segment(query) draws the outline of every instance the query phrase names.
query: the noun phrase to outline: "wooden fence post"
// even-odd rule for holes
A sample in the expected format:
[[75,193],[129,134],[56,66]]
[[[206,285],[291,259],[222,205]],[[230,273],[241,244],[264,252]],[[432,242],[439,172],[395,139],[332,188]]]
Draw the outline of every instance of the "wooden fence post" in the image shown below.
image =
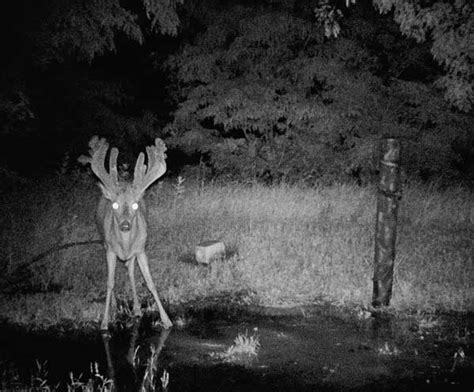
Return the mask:
[[398,139],[394,138],[388,138],[384,140],[382,158],[380,164],[380,180],[378,189],[376,222],[375,229],[375,244],[374,267],[373,292],[372,305],[375,307],[388,306],[392,295],[393,274],[395,255],[395,249],[397,229],[397,217],[399,201],[401,197],[400,170],[400,143]]

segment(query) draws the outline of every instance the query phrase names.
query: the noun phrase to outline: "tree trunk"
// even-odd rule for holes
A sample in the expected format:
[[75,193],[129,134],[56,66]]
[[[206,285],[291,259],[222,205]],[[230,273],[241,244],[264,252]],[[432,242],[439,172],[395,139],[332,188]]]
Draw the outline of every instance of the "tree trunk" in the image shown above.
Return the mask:
[[376,224],[375,231],[374,280],[372,305],[375,307],[388,306],[392,295],[393,274],[395,255],[395,249],[397,229],[397,217],[399,201],[401,197],[400,170],[399,164],[400,160],[400,143],[398,139],[392,138],[384,139],[382,159],[380,163],[380,179],[378,191]]

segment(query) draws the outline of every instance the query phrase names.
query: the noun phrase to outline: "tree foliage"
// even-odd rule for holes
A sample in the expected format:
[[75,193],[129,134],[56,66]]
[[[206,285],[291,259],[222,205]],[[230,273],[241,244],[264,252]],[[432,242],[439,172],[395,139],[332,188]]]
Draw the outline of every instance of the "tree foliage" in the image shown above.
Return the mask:
[[[143,0],[137,3],[130,3],[129,7],[124,6],[124,2],[117,0],[51,0],[21,0],[22,6],[17,8],[18,14],[10,16],[27,21],[24,41],[29,41],[29,46],[32,50],[33,59],[36,63],[43,64],[74,59],[81,61],[91,61],[97,56],[116,49],[117,40],[122,34],[135,42],[142,43],[146,32],[151,29],[164,34],[176,35],[179,22],[177,11],[177,3],[183,1],[157,0]],[[144,23],[145,15],[150,23]]]
[[[169,46],[151,40],[159,34],[176,34],[180,30],[181,49],[168,59],[165,69],[172,82],[169,92],[176,109],[173,120],[166,129],[169,143],[192,159],[198,159],[215,173],[248,178],[317,180],[353,177],[366,178],[376,171],[376,140],[386,134],[402,136],[407,140],[407,165],[417,175],[424,177],[441,174],[451,176],[459,166],[467,172],[473,155],[471,140],[464,131],[469,118],[448,111],[434,90],[421,82],[433,81],[424,75],[439,73],[440,69],[427,61],[427,45],[448,70],[438,83],[444,86],[451,102],[468,111],[472,102],[472,47],[467,44],[472,30],[469,17],[473,8],[464,1],[456,0],[443,7],[441,1],[425,1],[422,6],[407,0],[376,0],[383,12],[393,9],[403,31],[424,43],[416,46],[414,39],[400,40],[389,17],[363,13],[356,19],[352,10],[364,8],[360,5],[334,11],[328,1],[270,0],[234,2],[223,0],[186,1],[182,7],[183,0],[21,0],[11,3],[15,10],[0,12],[3,41],[0,80],[0,136],[5,147],[0,151],[2,163],[17,147],[33,157],[40,141],[57,155],[68,148],[58,140],[68,140],[71,148],[84,136],[94,132],[140,141],[158,130],[158,119],[168,112],[167,106],[136,98],[146,90],[162,91],[156,79],[146,87],[140,85],[153,59],[160,62]],[[149,44],[139,47],[147,38]]]
[[182,4],[185,0],[143,0],[147,17],[151,22],[151,28],[165,34],[176,35],[178,31],[178,27],[180,23],[177,11],[178,4]]
[[[167,126],[168,142],[174,147],[196,155],[209,166],[214,173],[245,177],[255,177],[273,180],[293,180],[318,181],[322,179],[367,178],[375,172],[377,163],[376,140],[384,135],[398,135],[410,141],[407,155],[411,170],[421,176],[452,172],[455,159],[451,144],[460,134],[458,127],[464,130],[466,120],[446,110],[436,92],[422,84],[414,82],[392,81],[388,84],[381,78],[373,74],[366,64],[373,63],[373,55],[353,39],[342,37],[334,41],[327,41],[324,36],[324,26],[316,25],[312,19],[277,11],[274,6],[268,9],[237,5],[221,11],[202,9],[196,14],[204,27],[181,51],[170,57],[167,67],[176,77],[173,87],[178,105],[173,122]],[[438,163],[433,165],[433,155]]]
[[136,17],[129,11],[121,7],[118,0],[94,0],[86,2],[79,0],[72,0],[64,2],[51,2],[44,21],[40,24],[37,44],[38,56],[36,60],[43,64],[73,58],[90,61],[99,54],[115,50],[116,35],[120,32],[137,41],[141,42],[143,38],[141,30],[135,21]]
[[[419,43],[430,41],[432,57],[445,69],[444,75],[440,76],[436,82],[436,86],[445,90],[445,98],[451,105],[464,112],[468,112],[472,109],[474,101],[474,45],[474,7],[471,0],[455,0],[451,1],[437,0],[418,1],[414,0],[373,0],[374,4],[382,14],[393,11],[394,20],[399,24],[401,32],[406,36],[414,39]],[[339,2],[330,0],[322,0],[314,9],[315,16],[322,23],[326,37],[338,37],[341,31],[342,11],[337,7]],[[355,4],[357,0],[346,0],[345,5]]]
[[446,72],[438,80],[436,84],[445,90],[445,99],[459,109],[466,112],[472,109],[474,102],[474,9],[473,2],[469,0],[437,1],[432,0],[424,2],[409,0],[373,0],[380,12],[385,13],[393,10],[394,18],[399,25],[403,34],[420,42],[428,40],[432,41],[431,52],[435,60],[443,66]]
[[[19,0],[13,2],[7,1],[0,4],[0,38],[2,42],[2,56],[0,62],[0,135],[2,142],[0,165],[7,165],[11,161],[15,167],[29,165],[11,152],[19,147],[33,159],[37,159],[41,152],[36,152],[39,143],[47,145],[45,152],[57,159],[66,150],[91,132],[107,133],[140,139],[135,134],[139,130],[147,136],[150,123],[154,123],[154,117],[145,107],[131,115],[132,110],[125,108],[131,106],[131,88],[120,81],[115,81],[113,76],[121,67],[136,71],[133,60],[118,56],[113,63],[109,56],[124,47],[124,42],[142,44],[145,38],[163,34],[176,34],[179,23],[176,9],[182,1],[156,0],[124,1],[114,0]],[[109,68],[104,73],[100,66]],[[131,71],[127,78],[133,78]],[[148,62],[142,60],[142,66]]]

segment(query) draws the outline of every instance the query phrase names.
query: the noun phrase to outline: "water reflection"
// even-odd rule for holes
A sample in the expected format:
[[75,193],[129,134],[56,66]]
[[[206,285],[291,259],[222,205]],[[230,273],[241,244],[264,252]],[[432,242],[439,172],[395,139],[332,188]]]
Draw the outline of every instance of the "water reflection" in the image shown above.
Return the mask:
[[132,326],[129,339],[128,350],[124,353],[122,348],[127,347],[121,339],[117,339],[108,332],[103,333],[102,337],[107,364],[108,372],[108,377],[113,381],[114,391],[126,391],[155,390],[156,383],[161,376],[162,389],[165,389],[167,382],[166,375],[162,376],[157,374],[159,356],[170,333],[170,329],[163,329],[158,333],[147,339],[148,347],[143,347],[144,351],[136,344],[139,338],[140,324],[140,320],[136,320]]

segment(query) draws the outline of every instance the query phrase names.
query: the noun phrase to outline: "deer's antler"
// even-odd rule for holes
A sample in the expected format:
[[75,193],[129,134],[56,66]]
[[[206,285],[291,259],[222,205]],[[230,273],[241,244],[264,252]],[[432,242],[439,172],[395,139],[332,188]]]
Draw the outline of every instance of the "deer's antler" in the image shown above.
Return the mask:
[[166,172],[166,161],[165,163],[166,155],[165,153],[166,149],[166,144],[159,138],[155,138],[155,144],[151,146],[147,146],[146,149],[148,160],[148,165],[143,164],[145,157],[143,153],[140,153],[135,167],[133,185],[136,190],[140,193],[144,191],[156,180]]
[[118,178],[117,165],[118,149],[114,147],[111,151],[109,159],[109,173],[105,168],[105,159],[109,146],[105,139],[94,135],[89,142],[89,152],[90,156],[80,156],[78,160],[83,164],[90,164],[92,170],[102,183],[106,189],[112,192],[116,190],[119,185]]

